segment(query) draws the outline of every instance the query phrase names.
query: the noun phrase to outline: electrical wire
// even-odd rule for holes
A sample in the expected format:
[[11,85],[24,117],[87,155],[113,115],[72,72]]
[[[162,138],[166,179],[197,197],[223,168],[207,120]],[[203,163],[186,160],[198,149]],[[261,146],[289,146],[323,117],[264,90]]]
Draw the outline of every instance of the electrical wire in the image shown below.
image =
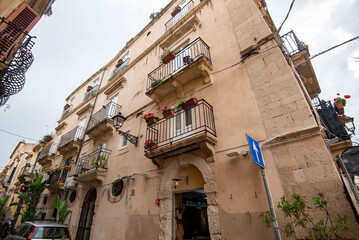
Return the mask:
[[0,131],[4,132],[11,135],[21,138],[34,141],[36,142],[41,141],[36,139],[26,137],[13,133],[10,132],[2,129],[0,129]]
[[279,33],[283,25],[286,21],[288,18],[294,4],[295,0],[292,0],[290,7],[285,18],[280,26],[277,31]]

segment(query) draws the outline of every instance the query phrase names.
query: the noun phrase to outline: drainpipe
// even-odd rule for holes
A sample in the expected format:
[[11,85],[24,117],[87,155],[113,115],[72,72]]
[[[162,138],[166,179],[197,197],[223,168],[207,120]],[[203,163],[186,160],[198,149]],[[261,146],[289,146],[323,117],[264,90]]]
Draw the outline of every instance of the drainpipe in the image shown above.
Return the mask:
[[103,71],[103,72],[100,83],[98,89],[98,90],[96,94],[93,106],[91,110],[90,116],[85,129],[83,135],[82,139],[81,140],[80,146],[76,157],[75,164],[77,164],[81,153],[82,148],[86,135],[86,133],[88,129],[92,115],[96,105],[97,100],[101,87],[104,75],[106,71],[106,66]]

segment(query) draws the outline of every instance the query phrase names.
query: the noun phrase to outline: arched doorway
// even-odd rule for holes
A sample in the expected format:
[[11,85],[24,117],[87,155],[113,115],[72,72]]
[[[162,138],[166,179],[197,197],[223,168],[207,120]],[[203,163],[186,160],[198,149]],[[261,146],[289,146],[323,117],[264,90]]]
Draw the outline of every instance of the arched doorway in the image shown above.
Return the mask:
[[97,196],[96,188],[91,188],[87,193],[84,199],[83,205],[82,209],[78,226],[78,229],[76,237],[77,240],[89,240],[90,238],[91,229],[94,212],[95,207],[95,203]]

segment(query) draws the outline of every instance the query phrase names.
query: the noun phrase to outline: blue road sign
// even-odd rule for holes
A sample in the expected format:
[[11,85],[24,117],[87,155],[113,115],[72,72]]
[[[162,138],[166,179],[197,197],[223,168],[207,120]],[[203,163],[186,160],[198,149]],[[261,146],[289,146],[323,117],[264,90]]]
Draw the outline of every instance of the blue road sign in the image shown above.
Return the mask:
[[254,163],[258,165],[264,169],[265,167],[263,158],[258,141],[255,140],[248,135],[246,134],[247,139],[250,149],[253,160]]

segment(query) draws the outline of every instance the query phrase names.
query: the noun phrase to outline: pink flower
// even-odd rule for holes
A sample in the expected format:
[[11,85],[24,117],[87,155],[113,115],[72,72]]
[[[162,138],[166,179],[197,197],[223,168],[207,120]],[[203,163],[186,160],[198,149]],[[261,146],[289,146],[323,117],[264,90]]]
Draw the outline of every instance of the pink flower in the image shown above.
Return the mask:
[[340,94],[341,93],[337,93],[338,97]]

